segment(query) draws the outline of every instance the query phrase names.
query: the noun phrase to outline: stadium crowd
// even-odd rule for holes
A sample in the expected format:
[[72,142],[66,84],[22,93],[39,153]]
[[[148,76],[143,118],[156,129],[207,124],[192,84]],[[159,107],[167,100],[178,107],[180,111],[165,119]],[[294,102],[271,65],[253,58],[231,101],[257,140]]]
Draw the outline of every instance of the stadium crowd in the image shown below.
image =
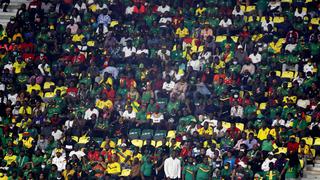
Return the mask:
[[133,179],[137,180],[166,179],[203,180],[228,179],[296,179],[300,177],[307,163],[313,163],[320,144],[319,70],[320,66],[319,2],[315,0],[222,0],[103,0],[32,0],[18,9],[16,17],[11,18],[5,29],[0,25],[0,179]]

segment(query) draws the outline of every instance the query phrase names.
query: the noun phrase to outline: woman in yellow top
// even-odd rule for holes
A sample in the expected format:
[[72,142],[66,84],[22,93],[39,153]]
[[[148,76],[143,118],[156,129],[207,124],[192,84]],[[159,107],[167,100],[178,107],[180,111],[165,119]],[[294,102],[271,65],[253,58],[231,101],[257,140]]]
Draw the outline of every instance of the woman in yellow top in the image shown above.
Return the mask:
[[73,175],[74,175],[75,171],[76,170],[72,169],[70,164],[67,164],[66,168],[62,173],[63,178],[64,176],[64,180],[67,180],[72,179]]
[[118,158],[116,154],[113,154],[112,157],[111,161],[107,164],[106,171],[106,176],[109,177],[114,178],[116,179],[121,173],[121,166],[119,162],[118,163]]

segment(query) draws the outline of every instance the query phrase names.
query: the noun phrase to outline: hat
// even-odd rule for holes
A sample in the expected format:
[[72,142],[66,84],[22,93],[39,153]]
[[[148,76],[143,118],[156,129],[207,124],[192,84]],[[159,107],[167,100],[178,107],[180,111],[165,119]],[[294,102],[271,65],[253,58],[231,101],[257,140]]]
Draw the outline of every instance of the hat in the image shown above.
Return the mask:
[[274,155],[273,152],[269,152],[268,155],[273,156]]
[[128,146],[124,143],[123,143],[119,146],[122,147],[126,147]]
[[238,48],[239,49],[243,49],[243,46],[242,45],[238,45],[237,49]]

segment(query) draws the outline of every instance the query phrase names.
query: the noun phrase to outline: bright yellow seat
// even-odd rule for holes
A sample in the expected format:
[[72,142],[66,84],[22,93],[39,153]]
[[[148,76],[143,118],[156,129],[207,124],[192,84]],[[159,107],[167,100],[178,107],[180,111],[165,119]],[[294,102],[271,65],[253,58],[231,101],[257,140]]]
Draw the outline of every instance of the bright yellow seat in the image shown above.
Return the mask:
[[266,22],[266,17],[264,16],[262,16],[260,20],[260,22]]
[[320,137],[316,137],[314,141],[314,144],[312,145],[316,146],[320,146]]
[[156,142],[157,141],[153,140],[151,141],[151,145],[155,147],[156,146]]
[[284,21],[284,17],[281,17],[277,16],[273,18],[273,22],[276,23],[283,23]]
[[253,5],[251,6],[247,6],[246,11],[244,12],[248,12],[255,11],[256,7],[257,6]]
[[312,18],[311,20],[311,24],[315,25],[319,25],[319,22],[320,18]]
[[290,71],[286,71],[282,73],[281,78],[286,78],[293,79],[295,74],[294,72]]
[[265,103],[260,103],[259,108],[261,110],[265,110],[267,106],[267,103],[263,102]]
[[156,145],[155,147],[159,147],[162,146],[162,141],[158,141],[157,140]]
[[235,42],[239,41],[238,40],[238,36],[231,36],[231,39]]
[[172,130],[170,130],[169,132],[168,130],[167,138],[175,138],[176,136],[176,131]]
[[227,129],[231,127],[231,123],[227,122],[224,122],[223,120],[222,125],[223,127]]
[[278,150],[277,154],[283,153],[286,154],[287,152],[287,147],[278,147]]
[[226,40],[227,37],[225,36],[217,36],[215,41],[217,42],[221,42],[225,40]]
[[120,176],[124,177],[128,177],[130,175],[131,171],[131,169],[123,169],[121,172]]
[[314,145],[313,144],[313,138],[311,137],[303,137],[302,140],[305,140],[306,144],[310,146]]
[[291,88],[292,86],[292,82],[288,82],[287,85],[288,83],[288,88]]
[[311,122],[312,118],[312,116],[308,115],[306,115],[305,118],[306,122],[309,123]]
[[141,148],[143,145],[143,140],[139,139],[134,139],[130,142],[135,146]]
[[242,131],[244,130],[244,124],[242,123],[236,123],[236,127]]
[[281,71],[274,71],[276,72],[276,76],[281,77]]
[[281,0],[282,3],[292,3],[292,0]]
[[313,157],[314,159],[316,156],[316,150],[314,149],[310,149]]
[[299,159],[300,164],[300,167],[304,168],[302,167],[304,167],[304,163],[303,159]]

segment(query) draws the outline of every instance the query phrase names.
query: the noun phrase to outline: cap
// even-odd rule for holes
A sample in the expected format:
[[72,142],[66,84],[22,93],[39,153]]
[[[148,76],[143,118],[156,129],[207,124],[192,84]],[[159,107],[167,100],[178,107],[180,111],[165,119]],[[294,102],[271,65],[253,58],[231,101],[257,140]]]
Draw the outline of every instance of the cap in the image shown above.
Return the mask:
[[238,48],[239,49],[243,49],[243,46],[242,45],[238,45],[237,49]]
[[243,161],[241,161],[237,164],[240,166],[244,168],[248,167],[247,166]]
[[267,154],[273,156],[274,155],[273,152],[270,152]]

